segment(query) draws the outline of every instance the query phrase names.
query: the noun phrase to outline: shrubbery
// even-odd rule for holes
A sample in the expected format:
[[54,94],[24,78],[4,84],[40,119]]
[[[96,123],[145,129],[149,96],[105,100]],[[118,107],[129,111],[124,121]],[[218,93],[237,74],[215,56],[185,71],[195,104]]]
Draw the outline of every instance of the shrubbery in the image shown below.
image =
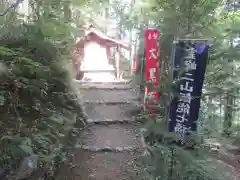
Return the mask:
[[29,156],[37,155],[38,159],[37,165],[46,171],[42,174],[48,174],[56,169],[60,163],[68,158],[66,147],[70,147],[69,142],[78,130],[76,125],[79,124],[78,128],[83,125],[83,116],[80,105],[78,102],[76,93],[71,87],[71,81],[66,64],[68,58],[67,47],[60,43],[45,37],[37,32],[40,32],[37,25],[20,25],[11,29],[0,41],[0,56],[1,62],[0,73],[0,131],[1,135],[0,144],[0,167],[5,170],[7,175],[12,173],[16,175],[16,171],[19,171],[19,165],[23,158]]

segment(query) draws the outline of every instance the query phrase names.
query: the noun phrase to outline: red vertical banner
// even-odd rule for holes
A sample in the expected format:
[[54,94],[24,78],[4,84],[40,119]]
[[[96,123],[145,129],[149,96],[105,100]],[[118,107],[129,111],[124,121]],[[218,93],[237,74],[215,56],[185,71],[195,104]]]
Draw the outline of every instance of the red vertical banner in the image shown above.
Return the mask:
[[159,97],[158,87],[159,83],[159,60],[160,62],[159,55],[159,43],[158,41],[160,37],[160,31],[156,29],[147,29],[145,32],[145,58],[146,56],[145,65],[145,76],[146,82],[150,83],[152,84],[154,88],[146,87],[145,88],[145,100],[144,104],[146,108],[148,106],[150,105],[150,101],[157,101]]

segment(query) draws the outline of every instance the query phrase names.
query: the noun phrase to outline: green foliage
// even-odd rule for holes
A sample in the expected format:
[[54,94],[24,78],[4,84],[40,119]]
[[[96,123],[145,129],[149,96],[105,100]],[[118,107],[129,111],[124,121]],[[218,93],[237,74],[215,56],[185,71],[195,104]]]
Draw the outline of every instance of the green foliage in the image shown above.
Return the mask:
[[43,173],[52,176],[56,169],[69,158],[67,153],[74,142],[70,143],[83,124],[84,120],[81,108],[78,102],[76,93],[71,86],[71,78],[68,67],[66,65],[69,53],[68,46],[72,39],[70,33],[72,30],[68,22],[65,22],[64,14],[61,10],[65,2],[57,3],[54,1],[43,1],[40,7],[41,15],[37,19],[27,23],[20,23],[8,25],[8,31],[0,35],[0,121],[1,125],[0,130],[1,137],[0,142],[0,168],[5,169],[13,173],[18,169],[20,161],[25,157],[31,155],[36,155],[40,158],[38,163],[42,170],[45,169]]
[[[147,166],[154,179],[196,179],[200,180],[207,179],[227,179],[225,169],[221,169],[215,159],[211,159],[212,155],[203,146],[203,142],[198,140],[208,137],[220,137],[220,133],[235,135],[239,132],[239,109],[238,105],[239,99],[239,44],[234,44],[234,39],[240,31],[239,27],[239,12],[227,12],[225,2],[212,0],[176,1],[162,1],[148,0],[135,3],[134,11],[128,16],[139,30],[139,35],[140,49],[138,53],[140,59],[143,57],[144,47],[144,39],[142,23],[147,23],[159,28],[161,32],[160,43],[160,85],[159,89],[161,96],[158,103],[159,107],[158,117],[149,117],[144,120],[147,124],[146,140],[149,144],[149,150],[150,154],[146,157]],[[174,134],[166,132],[168,118],[169,104],[173,95],[171,80],[172,42],[177,37],[183,38],[208,39],[211,46],[209,62],[207,69],[204,85],[203,95],[199,120],[197,138],[193,137],[192,142],[196,143],[194,150],[187,150],[172,143],[176,138]],[[145,85],[144,78],[144,62],[140,62],[137,69],[136,80],[137,85]],[[174,161],[174,165],[170,164]]]
[[[56,150],[61,152],[64,144],[65,138],[72,129],[77,120],[77,116],[83,116],[77,111],[79,109],[77,104],[71,96],[68,82],[69,80],[66,70],[61,67],[61,62],[60,57],[52,56],[52,61],[48,56],[48,52],[45,47],[52,47],[54,50],[54,45],[43,41],[42,43],[38,41],[38,46],[34,46],[35,39],[27,40],[27,47],[13,48],[10,43],[5,47],[1,47],[1,55],[2,62],[8,70],[6,74],[1,76],[1,123],[2,125],[0,130],[1,134],[1,163],[2,168],[16,166],[16,161],[20,160],[23,156],[30,155],[34,153],[40,156],[42,160],[46,160],[51,162],[56,155]],[[45,46],[40,45],[45,42]],[[73,112],[75,108],[75,113]]]
[[147,152],[143,157],[143,162],[154,179],[163,179],[170,180],[168,179],[176,180],[180,179],[185,180],[224,180],[230,178],[230,172],[229,174],[223,170],[217,162],[209,153],[209,149],[203,146],[201,140],[196,135],[192,136],[185,139],[187,143],[185,146],[179,146],[173,141],[178,138],[175,133],[170,133],[166,131],[167,127],[165,121],[157,122],[148,118],[147,121],[147,131],[145,132],[145,136],[147,144]]

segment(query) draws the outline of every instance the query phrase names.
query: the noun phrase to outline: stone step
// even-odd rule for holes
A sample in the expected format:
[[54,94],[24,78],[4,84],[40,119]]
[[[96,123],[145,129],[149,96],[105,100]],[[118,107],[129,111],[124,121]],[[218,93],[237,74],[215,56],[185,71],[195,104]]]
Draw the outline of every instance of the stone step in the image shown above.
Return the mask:
[[128,120],[132,120],[134,116],[135,116],[140,113],[141,109],[136,105],[138,104],[117,104],[113,105],[99,104],[100,105],[92,104],[84,104],[84,110],[90,120],[111,120],[115,121]]
[[120,119],[87,119],[87,123],[90,124],[103,124],[107,125],[114,124],[124,124],[135,123],[136,118],[134,117],[130,118],[122,119],[118,120]]
[[110,102],[115,102],[115,104],[120,103],[130,103],[133,101],[138,101],[139,98],[137,98],[137,92],[134,90],[127,90],[129,91],[123,90],[118,90],[112,91],[114,90],[98,89],[82,89],[81,92],[82,96],[82,100],[87,103],[94,102],[99,103],[97,104],[102,104]]
[[101,124],[89,126],[85,129],[81,135],[82,139],[77,143],[76,147],[89,147],[91,150],[91,147],[96,149],[97,147],[97,150],[106,149],[106,147],[113,149],[123,148],[126,147],[125,149],[130,149],[127,147],[134,147],[134,149],[140,149],[142,148],[141,135],[141,130],[140,130],[142,125],[140,123],[138,124],[114,124],[106,126],[107,125],[99,125]]
[[108,152],[103,153],[99,153],[85,152],[79,149],[75,153],[75,160],[74,164],[76,164],[74,171],[75,180],[142,180],[147,179],[143,168],[141,164],[138,160],[138,154],[130,152],[122,153]]
[[80,80],[73,79],[73,81],[79,84],[93,84],[91,85],[98,84],[108,84],[117,85],[130,84],[131,80],[116,80],[109,82],[100,81],[92,82],[88,81]]
[[81,71],[85,73],[96,73],[109,72],[114,72],[117,70],[113,69],[104,69],[100,70],[90,69],[82,69]]
[[99,90],[97,89],[104,90],[127,90],[131,91],[133,89],[130,85],[126,84],[128,85],[122,84],[118,85],[110,84],[83,84],[85,85],[81,85],[80,84],[79,89],[92,90]]
[[117,152],[121,153],[128,152],[138,151],[139,149],[138,147],[130,146],[122,146],[116,147],[106,146],[101,148],[96,146],[91,146],[76,144],[75,148],[80,148],[86,151],[93,152]]
[[134,104],[138,107],[141,107],[139,106],[141,105],[137,106],[138,103],[136,102],[140,99],[137,98],[135,99],[130,100],[132,101],[118,101],[102,100],[84,100],[84,104],[92,104],[99,105],[103,104],[108,105],[119,105],[130,104]]

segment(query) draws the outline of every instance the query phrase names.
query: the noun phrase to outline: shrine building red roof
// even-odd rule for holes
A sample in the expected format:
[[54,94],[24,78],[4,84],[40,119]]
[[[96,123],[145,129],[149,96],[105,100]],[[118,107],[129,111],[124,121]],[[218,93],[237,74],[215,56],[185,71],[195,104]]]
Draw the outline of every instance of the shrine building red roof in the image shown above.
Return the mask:
[[101,31],[91,26],[85,31],[85,38],[83,38],[77,41],[76,44],[76,45],[80,45],[85,43],[86,39],[89,35],[93,34],[104,40],[106,40],[106,41],[111,43],[111,45],[119,45],[123,48],[129,50],[130,50],[130,45],[120,40],[117,40],[113,38],[109,37]]

